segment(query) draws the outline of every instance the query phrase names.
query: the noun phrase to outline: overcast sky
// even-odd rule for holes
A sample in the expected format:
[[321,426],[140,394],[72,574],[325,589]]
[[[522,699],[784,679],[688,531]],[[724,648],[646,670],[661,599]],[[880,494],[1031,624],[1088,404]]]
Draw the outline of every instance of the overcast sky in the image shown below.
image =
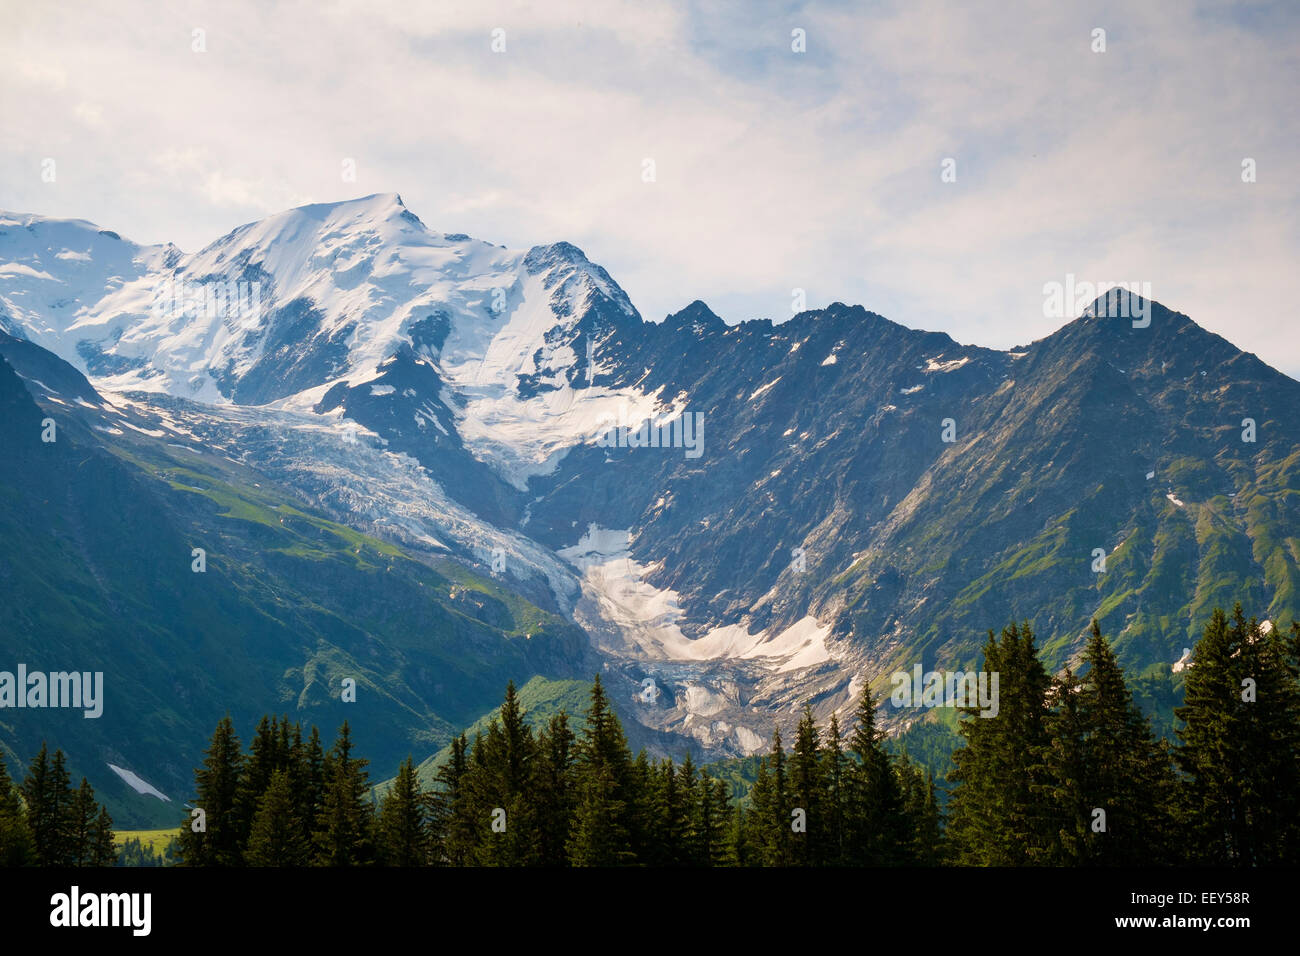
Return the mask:
[[[1152,296],[1290,374],[1300,377],[1300,315],[1291,299],[1300,260],[1300,3],[866,3],[756,4],[401,2],[36,3],[0,0],[0,209],[91,220],[139,242],[171,241],[192,252],[238,225],[294,205],[395,191],[428,226],[518,248],[566,239],[606,267],[646,318],[656,320],[700,297],[727,321],[791,315],[792,289],[804,289],[808,308],[855,302],[910,326],[947,331],[959,341],[1003,348],[1040,338],[1063,323],[1043,314],[1045,282],[1150,282]],[[1257,182],[1242,182],[1244,159],[1254,159]],[[55,182],[42,181],[42,160],[55,159]],[[792,30],[804,30],[806,52],[792,51]],[[955,182],[940,177],[947,158],[955,161]],[[1105,52],[1094,52],[1096,28],[1105,29]],[[355,161],[355,182],[343,181],[346,160]],[[492,50],[496,29],[504,30],[504,52]]]

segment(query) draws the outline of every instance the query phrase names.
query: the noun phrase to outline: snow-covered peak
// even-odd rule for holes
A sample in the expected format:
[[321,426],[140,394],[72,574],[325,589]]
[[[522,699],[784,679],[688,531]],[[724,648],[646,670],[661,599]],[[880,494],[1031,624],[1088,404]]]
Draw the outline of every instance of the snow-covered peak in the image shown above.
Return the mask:
[[52,218],[0,211],[0,320],[16,335],[21,335],[82,367],[76,349],[80,336],[68,331],[93,311],[104,298],[148,275],[165,270],[180,257],[180,251],[171,245],[142,246],[85,220]]
[[411,344],[410,326],[434,314],[446,314],[459,364],[485,355],[492,331],[522,303],[524,287],[534,276],[542,280],[550,322],[528,322],[537,339],[514,346],[540,348],[551,325],[572,325],[602,296],[628,317],[640,318],[610,275],[567,242],[513,251],[460,235],[432,232],[391,192],[346,201],[305,205],[244,225],[189,256],[172,247],[139,247],[89,223],[6,215],[0,228],[0,308],[24,334],[46,336],[42,343],[114,389],[137,388],[214,401],[234,399],[235,384],[271,349],[292,345],[308,351],[326,341],[333,352],[324,381],[369,375],[403,343]]
[[306,264],[322,245],[332,247],[349,238],[368,238],[374,241],[399,244],[413,237],[426,235],[427,231],[418,218],[408,211],[397,193],[382,193],[353,200],[307,205],[284,211],[238,227],[201,250],[190,265],[192,269],[215,268],[234,259],[269,259],[272,264],[292,269]]
[[59,354],[109,392],[154,391],[215,404],[265,405],[308,412],[332,387],[361,387],[382,374],[387,362],[403,351],[431,367],[453,394],[439,399],[458,410],[464,441],[516,483],[550,466],[615,410],[649,415],[658,409],[653,395],[589,387],[601,357],[592,350],[612,325],[640,324],[641,317],[609,274],[566,241],[513,251],[459,234],[433,232],[392,192],[352,200],[300,206],[242,226],[188,256],[173,247],[138,247],[90,224],[7,216],[0,228],[0,322]]

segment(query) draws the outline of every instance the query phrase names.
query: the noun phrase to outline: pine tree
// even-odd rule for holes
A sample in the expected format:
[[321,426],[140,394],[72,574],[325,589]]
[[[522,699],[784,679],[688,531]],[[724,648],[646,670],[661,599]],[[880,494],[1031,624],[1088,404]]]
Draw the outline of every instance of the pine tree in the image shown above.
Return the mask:
[[375,844],[377,861],[384,865],[408,867],[426,865],[429,856],[428,822],[426,818],[426,800],[416,776],[412,759],[409,755],[402,764],[391,788],[383,798],[377,818]]
[[314,822],[319,814],[323,802],[325,781],[324,773],[325,755],[318,728],[312,725],[310,736],[303,749],[303,754],[299,772],[302,778],[301,788],[294,791],[299,803],[298,813],[304,824],[304,834],[310,839],[314,826]]
[[1070,669],[1066,668],[1062,676],[1053,680],[1049,697],[1055,705],[1045,720],[1047,740],[1034,776],[1035,790],[1050,808],[1050,816],[1054,829],[1048,833],[1046,846],[1033,848],[1039,855],[1037,862],[1047,865],[1077,865],[1089,862],[1098,845],[1090,837],[1095,790],[1091,786],[1088,756],[1088,732],[1082,712],[1080,694],[1083,685]]
[[1300,706],[1290,652],[1275,630],[1264,636],[1256,620],[1246,621],[1238,603],[1231,624],[1217,607],[1195,650],[1194,664],[1186,678],[1185,705],[1174,712],[1185,724],[1177,731],[1182,743],[1175,755],[1184,776],[1180,796],[1184,842],[1194,863],[1243,866],[1266,865],[1300,860],[1297,831],[1297,758],[1300,753]]
[[276,767],[288,770],[292,764],[294,736],[287,714],[282,716],[277,726],[273,720],[273,725],[276,729]]
[[889,866],[907,862],[910,833],[902,796],[892,760],[883,745],[884,735],[875,724],[875,702],[868,683],[865,687],[856,714],[856,725],[850,740],[850,751],[854,759],[849,765],[846,821],[848,862],[856,866]]
[[456,809],[456,825],[464,840],[466,865],[479,865],[485,840],[491,825],[491,812],[494,806],[487,782],[493,760],[490,756],[490,751],[500,751],[500,726],[494,721],[489,724],[487,735],[477,731],[469,750],[465,773],[460,782],[460,797]]
[[949,834],[958,862],[971,865],[1023,865],[1040,862],[1054,832],[1050,809],[1040,797],[1043,784],[1043,754],[1048,744],[1046,722],[1051,679],[1039,661],[1031,628],[1027,623],[1008,625],[998,640],[990,630],[985,650],[984,671],[999,674],[999,711],[996,717],[981,717],[976,707],[963,708],[966,715],[959,728],[965,744],[952,755],[956,768],[950,776],[955,785],[949,808]]
[[[1238,697],[1245,709],[1242,725],[1246,761],[1253,771],[1244,792],[1250,821],[1248,858],[1261,867],[1300,863],[1300,687],[1290,666],[1288,648],[1278,629],[1272,628],[1265,634],[1254,617],[1243,628],[1245,637],[1240,658]],[[1234,610],[1234,621],[1241,621],[1240,604]]]
[[695,785],[691,788],[688,848],[685,862],[689,865],[700,867],[724,866],[728,859],[727,833],[731,812],[727,786],[724,781],[714,779],[704,770],[695,779]]
[[501,723],[504,747],[504,782],[509,793],[520,793],[532,785],[534,776],[535,744],[531,728],[526,724],[513,681],[509,681],[501,710]]
[[192,816],[183,823],[178,848],[184,866],[237,866],[242,864],[239,824],[235,808],[239,793],[243,762],[240,744],[230,717],[225,715],[215,729],[202,766],[195,771],[197,796],[194,806],[203,810],[202,819],[205,830],[195,831],[199,821]]
[[573,866],[613,866],[630,862],[634,855],[628,846],[625,828],[622,823],[625,805],[618,797],[620,790],[612,768],[601,762],[583,769],[578,782],[578,798],[569,850],[569,857]]
[[826,839],[825,799],[823,773],[823,757],[818,730],[809,705],[805,705],[797,730],[790,760],[790,801],[793,807],[804,811],[804,832],[793,834],[791,842],[791,863],[800,866],[819,866],[823,864]]
[[84,776],[79,788],[74,792],[67,817],[66,833],[70,866],[94,866],[95,851],[95,829],[99,806],[95,799],[94,790]]
[[493,719],[479,758],[471,766],[466,785],[472,796],[473,811],[479,819],[478,831],[481,835],[475,853],[476,862],[483,865],[522,866],[537,863],[539,840],[532,800],[537,774],[537,747],[531,729],[525,722],[512,680],[507,686],[499,723]]
[[635,800],[638,794],[630,793],[631,759],[622,727],[609,705],[598,675],[593,680],[585,727],[577,747],[576,774],[577,800],[569,851],[570,860],[574,866],[607,866],[631,862],[636,858],[629,839],[629,798]]
[[98,867],[107,867],[117,865],[118,852],[114,835],[112,819],[108,812],[107,808],[100,806],[91,834],[91,851],[88,865]]
[[274,719],[264,715],[259,721],[250,744],[250,751],[244,762],[240,786],[237,794],[235,811],[241,846],[247,845],[253,820],[264,794],[269,787],[274,771],[284,765],[280,751],[279,723]]
[[643,747],[628,769],[624,787],[624,810],[621,817],[625,831],[630,858],[645,866],[660,856],[657,841],[658,820],[656,816],[658,803],[656,769]]
[[539,780],[537,796],[538,862],[546,866],[562,866],[568,863],[567,845],[570,838],[575,803],[573,769],[575,738],[569,726],[567,713],[562,711],[552,717],[539,741]]
[[826,822],[826,836],[824,852],[825,865],[840,866],[849,863],[847,825],[849,782],[849,761],[845,754],[842,734],[837,713],[832,713],[824,750],[822,775],[825,782],[826,796],[825,816]]
[[749,819],[750,815],[741,802],[737,802],[733,809],[727,832],[727,842],[725,856],[725,865],[736,867],[749,867],[757,865],[761,862],[752,844],[752,825]]
[[1245,840],[1242,784],[1247,774],[1240,745],[1237,667],[1232,655],[1239,650],[1222,609],[1216,607],[1195,648],[1193,665],[1187,672],[1183,707],[1175,709],[1175,715],[1185,723],[1177,732],[1182,744],[1175,757],[1185,777],[1180,790],[1183,828],[1188,832],[1188,852],[1192,862],[1226,865],[1239,861]]
[[44,741],[40,751],[34,760],[22,786],[22,792],[27,804],[28,819],[37,863],[43,866],[74,866],[76,848],[71,840],[69,830],[73,801],[73,794],[62,751],[57,748],[51,760]]
[[462,786],[469,764],[468,751],[469,745],[466,737],[464,733],[451,741],[449,760],[438,769],[435,777],[436,789],[428,798],[430,806],[430,824],[431,856],[435,864],[445,863],[452,866],[465,866],[474,845],[473,825],[466,807],[467,797]]
[[647,864],[653,866],[677,866],[683,863],[685,853],[688,791],[672,760],[666,758],[657,765],[652,777],[652,819],[654,823],[651,833],[650,854],[644,859]]
[[900,858],[904,863],[921,866],[938,866],[944,859],[942,816],[937,799],[934,777],[930,772],[923,772],[904,753],[895,764],[908,832],[906,847]]
[[298,803],[293,792],[287,769],[272,770],[271,778],[254,814],[245,856],[248,866],[269,867],[295,867],[305,865],[309,860],[310,847],[303,834],[303,824],[298,818]]
[[5,764],[2,751],[0,753],[0,867],[13,867],[27,865],[35,862],[34,839],[28,822],[27,813],[18,789],[13,783]]
[[[1088,849],[1074,860],[1106,865],[1148,865],[1172,862],[1174,777],[1171,755],[1163,742],[1156,740],[1148,721],[1133,700],[1115,656],[1094,619],[1083,659],[1089,666],[1078,691],[1078,711],[1084,731],[1084,802],[1080,809],[1089,815]],[[1105,830],[1098,829],[1103,818],[1095,812],[1103,809]]]
[[320,796],[318,786],[320,767],[323,762],[318,731],[313,727],[310,743],[303,740],[301,723],[296,721],[290,730],[286,719],[282,726],[282,732],[288,732],[287,742],[282,745],[286,758],[285,767],[290,789],[295,801],[295,816],[299,822],[304,840],[309,844],[319,806]]
[[368,786],[367,760],[353,757],[349,723],[345,721],[325,762],[325,789],[313,836],[314,858],[315,865],[340,867],[363,865],[370,862],[371,848],[369,839],[372,808],[367,799]]
[[[486,734],[477,734],[471,753],[468,771],[463,782],[465,799],[462,811],[466,816],[473,838],[470,862],[474,865],[510,865],[509,802],[506,781],[507,776],[504,735],[498,719],[492,718]],[[505,822],[507,831],[495,831],[493,826]],[[499,816],[502,812],[507,813],[503,821]]]
[[794,807],[790,799],[786,757],[779,727],[773,729],[772,747],[768,756],[760,762],[757,778],[751,793],[751,811],[747,818],[751,828],[747,841],[753,846],[754,863],[764,866],[790,866],[793,860],[792,845],[792,811]]
[[[755,775],[755,780],[748,792],[745,812],[737,817],[743,829],[733,837],[734,851],[738,865],[765,866],[774,799],[772,777],[768,770],[768,757],[764,756],[759,759]],[[747,856],[748,862],[742,862],[741,856]]]
[[703,778],[689,752],[684,756],[676,781],[681,801],[681,833],[677,858],[678,864],[684,866],[708,866],[709,862],[699,862],[707,857],[704,834],[700,833],[702,795],[700,785]]

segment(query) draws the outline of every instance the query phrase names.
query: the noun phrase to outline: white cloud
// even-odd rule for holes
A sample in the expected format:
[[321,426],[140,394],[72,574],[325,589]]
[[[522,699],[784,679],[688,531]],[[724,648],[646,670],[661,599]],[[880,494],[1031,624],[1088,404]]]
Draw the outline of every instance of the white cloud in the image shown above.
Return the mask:
[[[1072,5],[907,3],[862,11],[858,5],[809,5],[780,12],[743,5],[697,8],[629,3],[330,4],[306,17],[300,7],[242,3],[166,7],[126,2],[71,11],[46,4],[23,9],[21,29],[0,36],[0,113],[6,116],[6,142],[0,146],[0,208],[92,219],[140,241],[172,241],[193,250],[240,223],[300,202],[396,191],[429,226],[519,247],[568,238],[609,269],[647,318],[657,319],[699,297],[728,319],[789,316],[791,288],[806,288],[809,307],[853,301],[909,325],[944,329],[963,341],[1006,347],[1042,336],[1057,323],[1042,317],[1042,284],[1065,275],[1151,282],[1154,296],[1292,374],[1300,373],[1300,338],[1284,325],[1289,278],[1299,251],[1300,184],[1288,172],[1300,144],[1289,94],[1294,85],[1297,17],[1286,8],[1264,8],[1259,20],[1223,4]],[[58,183],[40,182],[42,157],[58,159]],[[1245,155],[1258,160],[1259,182],[1239,182]],[[790,52],[790,29],[807,30],[807,54]],[[1107,28],[1107,53],[1088,49],[1094,26]],[[957,160],[957,182],[940,183],[942,158]],[[191,51],[191,30],[205,28],[207,53]],[[506,30],[506,53],[490,51],[495,27]],[[340,163],[355,158],[357,182],[342,181]],[[657,182],[640,180],[644,158],[655,159]]]

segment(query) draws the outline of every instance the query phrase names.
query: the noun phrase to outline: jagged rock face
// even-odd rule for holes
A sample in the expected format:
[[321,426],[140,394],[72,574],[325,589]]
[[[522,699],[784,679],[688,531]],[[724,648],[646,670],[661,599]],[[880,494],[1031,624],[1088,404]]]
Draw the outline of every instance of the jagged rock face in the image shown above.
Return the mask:
[[[573,539],[565,518],[633,531],[630,555],[651,585],[676,594],[685,632],[697,637],[717,625],[743,621],[771,636],[784,632],[809,615],[831,628],[817,676],[764,673],[750,686],[755,700],[780,713],[801,694],[816,696],[821,712],[849,706],[860,682],[920,663],[927,669],[975,664],[986,630],[1028,618],[1058,666],[1077,649],[1094,615],[1129,665],[1140,670],[1167,667],[1196,637],[1213,606],[1242,599],[1272,618],[1290,619],[1296,609],[1295,505],[1300,428],[1287,410],[1300,406],[1300,385],[1157,303],[1145,329],[1122,318],[1084,318],[1031,345],[1005,353],[957,345],[945,336],[907,330],[862,310],[836,306],[773,327],[759,322],[728,329],[695,306],[647,336],[631,365],[647,369],[646,386],[689,395],[686,406],[705,415],[705,455],[696,460],[654,449],[572,454],[536,486],[544,498],[532,505],[534,535],[559,548]],[[1255,421],[1254,442],[1243,441],[1245,418]]]
[[[1212,606],[1241,598],[1276,620],[1296,613],[1300,384],[1156,303],[1144,328],[1099,306],[1045,339],[1005,352],[964,345],[840,303],[775,325],[763,319],[728,327],[700,301],[658,323],[644,322],[610,275],[567,242],[518,251],[429,230],[392,195],[289,211],[237,230],[193,256],[107,237],[92,225],[0,216],[0,256],[18,265],[0,284],[0,322],[70,361],[110,393],[147,391],[132,408],[144,418],[164,411],[240,462],[271,472],[346,523],[497,572],[531,600],[582,623],[619,686],[620,700],[650,727],[682,732],[711,753],[747,753],[806,699],[823,717],[893,670],[973,664],[988,629],[1028,618],[1057,665],[1069,659],[1094,615],[1131,668],[1167,667],[1197,635]],[[158,287],[257,285],[257,308],[246,314],[201,307],[177,315],[155,307]],[[316,438],[276,444],[276,429]]]

